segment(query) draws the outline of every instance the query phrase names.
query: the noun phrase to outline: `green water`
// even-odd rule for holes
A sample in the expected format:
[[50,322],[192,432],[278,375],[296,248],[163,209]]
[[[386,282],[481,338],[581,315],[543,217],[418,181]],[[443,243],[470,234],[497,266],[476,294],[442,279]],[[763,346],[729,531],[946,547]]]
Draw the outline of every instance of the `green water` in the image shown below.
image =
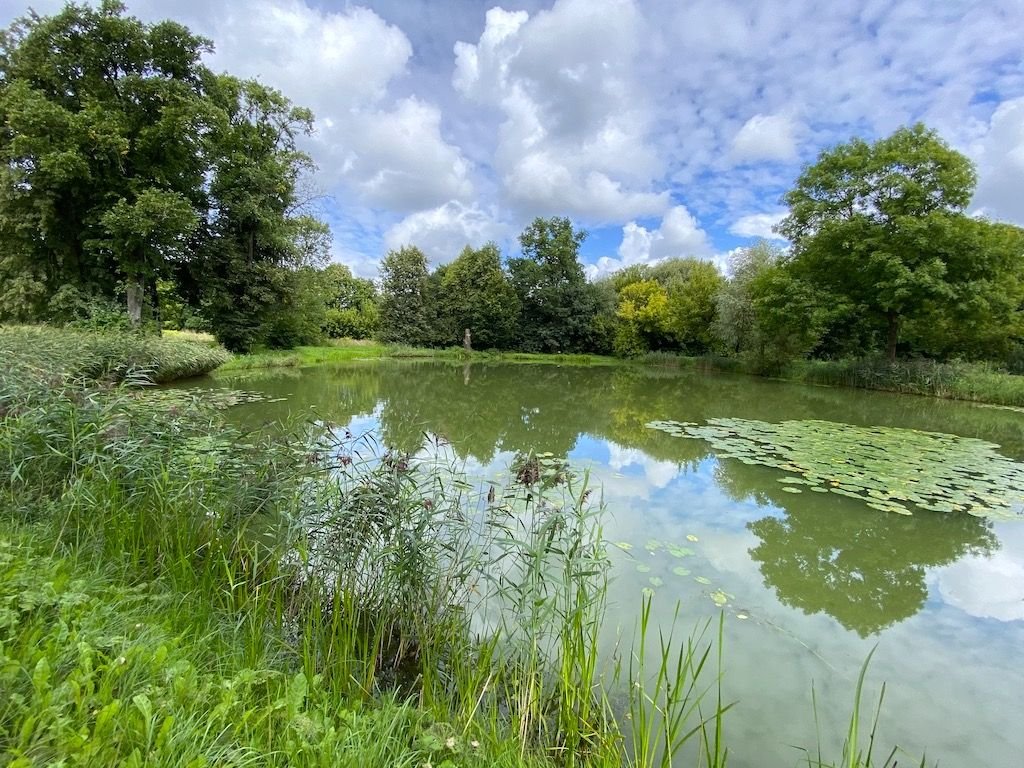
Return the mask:
[[[1019,661],[1024,642],[1024,521],[998,522],[956,513],[917,512],[909,517],[871,509],[859,501],[827,493],[791,493],[779,482],[784,471],[721,457],[703,440],[681,439],[644,426],[655,419],[696,422],[725,417],[774,421],[814,419],[853,425],[907,428],[978,438],[999,444],[1002,456],[1024,461],[1024,413],[924,398],[786,384],[746,377],[627,368],[579,368],[544,365],[457,365],[437,363],[367,362],[338,367],[256,373],[206,383],[258,391],[283,400],[238,406],[237,416],[250,424],[311,414],[357,433],[370,432],[391,448],[415,451],[427,433],[445,438],[471,474],[500,478],[517,452],[535,451],[564,456],[601,484],[608,512],[605,528],[615,562],[607,634],[632,628],[642,588],[654,588],[656,611],[667,621],[679,599],[688,628],[725,611],[726,698],[739,702],[726,719],[731,765],[747,768],[798,765],[803,754],[791,745],[816,745],[811,696],[813,680],[821,725],[835,756],[846,726],[859,666],[877,644],[866,695],[875,700],[882,680],[888,684],[879,739],[946,766],[1024,766],[1024,667]],[[905,755],[899,765],[917,764]]]

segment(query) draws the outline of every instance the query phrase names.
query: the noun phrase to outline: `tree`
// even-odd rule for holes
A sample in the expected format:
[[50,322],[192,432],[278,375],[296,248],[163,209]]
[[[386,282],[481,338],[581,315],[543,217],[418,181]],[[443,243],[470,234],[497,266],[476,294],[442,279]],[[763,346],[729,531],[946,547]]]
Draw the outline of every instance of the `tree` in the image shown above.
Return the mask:
[[949,273],[958,277],[951,285],[951,295],[949,301],[931,301],[907,328],[906,336],[917,351],[939,358],[986,359],[1006,360],[1014,346],[1024,339],[1024,228],[978,219],[965,218],[955,223],[959,231],[949,239],[950,245],[947,261]]
[[969,159],[950,148],[932,131],[919,124],[910,128],[903,128],[871,145],[857,138],[822,153],[815,164],[805,169],[785,199],[791,211],[778,230],[792,242],[794,275],[814,287],[861,307],[885,327],[885,350],[889,360],[895,360],[901,329],[908,319],[917,318],[930,303],[952,300],[960,276],[951,268],[950,253],[962,229],[963,210],[970,201],[976,181],[976,173]]
[[715,300],[725,281],[715,265],[709,262],[695,259],[674,259],[667,263],[660,264],[652,269],[652,274],[656,279],[663,273],[669,275],[664,282],[668,297],[669,329],[680,348],[690,354],[703,354],[709,352],[714,342],[713,326],[716,310]]
[[520,301],[519,344],[525,350],[553,352],[580,351],[588,348],[598,301],[594,287],[587,282],[578,257],[580,246],[586,237],[586,232],[574,229],[569,218],[536,218],[519,237],[523,257],[510,260],[509,267],[512,284]]
[[381,288],[379,338],[385,342],[419,345],[430,345],[433,335],[430,313],[427,262],[425,255],[415,246],[405,246],[397,250],[390,250],[380,265],[380,280]]
[[0,40],[0,235],[1,316],[37,319],[50,315],[49,300],[65,285],[75,285],[83,294],[110,298],[122,291],[133,324],[141,323],[145,299],[156,299],[156,279],[168,274],[170,262],[184,257],[189,240],[201,221],[205,165],[197,144],[210,127],[211,112],[205,92],[211,76],[199,60],[212,49],[209,41],[170,21],[149,25],[124,15],[124,6],[115,0],[104,0],[98,8],[70,5],[53,17],[31,16],[15,24]]
[[327,305],[325,321],[325,331],[329,336],[337,338],[369,338],[376,332],[379,320],[378,299],[377,288],[371,280],[355,277],[347,266],[340,264],[331,264],[325,268],[321,274]]
[[785,255],[783,250],[762,239],[754,245],[739,251],[731,257],[729,267],[731,277],[716,296],[716,312],[712,330],[716,339],[728,353],[737,355],[756,346],[754,338],[757,326],[752,284],[759,274],[782,261]]
[[669,297],[664,287],[655,280],[642,280],[625,285],[620,293],[616,316],[618,320],[613,349],[618,356],[630,356],[642,354],[648,351],[662,349],[670,335],[672,323],[669,308]]
[[520,308],[518,299],[502,267],[500,250],[493,242],[476,249],[467,246],[458,257],[448,265],[441,280],[441,295],[445,312],[450,318],[456,334],[460,336],[467,327],[471,332],[474,345],[480,348],[508,348],[511,343]]
[[297,148],[297,137],[312,131],[312,113],[294,105],[280,93],[261,84],[224,75],[217,78],[211,95],[218,108],[217,120],[206,140],[210,160],[209,205],[204,232],[193,268],[204,309],[219,340],[234,351],[247,351],[258,345],[287,346],[311,338],[311,329],[320,322],[298,328],[293,317],[299,305],[311,307],[315,304],[301,293],[315,289],[311,278],[298,272],[325,262],[330,238],[325,224],[302,213],[295,189],[300,176],[314,168],[308,156]]

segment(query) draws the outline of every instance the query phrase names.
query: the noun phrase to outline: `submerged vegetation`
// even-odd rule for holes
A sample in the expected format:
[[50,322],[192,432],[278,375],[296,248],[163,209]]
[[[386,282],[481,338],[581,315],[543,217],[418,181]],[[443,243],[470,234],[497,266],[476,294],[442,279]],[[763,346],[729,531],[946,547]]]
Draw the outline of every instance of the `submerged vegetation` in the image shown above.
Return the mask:
[[[721,699],[721,624],[687,637],[671,627],[652,628],[648,595],[634,641],[627,630],[607,666],[598,650],[609,573],[599,505],[585,479],[546,457],[524,457],[514,483],[503,489],[473,484],[453,466],[442,442],[413,453],[397,453],[324,423],[261,436],[228,426],[212,402],[187,390],[146,391],[138,374],[110,377],[106,372],[136,370],[110,358],[102,368],[65,368],[72,346],[22,344],[33,332],[6,330],[6,368],[0,374],[0,504],[4,532],[0,537],[0,639],[2,643],[0,749],[11,764],[143,765],[668,765],[674,756],[690,765],[725,766],[729,703]],[[169,340],[148,364],[167,372],[194,351]]]

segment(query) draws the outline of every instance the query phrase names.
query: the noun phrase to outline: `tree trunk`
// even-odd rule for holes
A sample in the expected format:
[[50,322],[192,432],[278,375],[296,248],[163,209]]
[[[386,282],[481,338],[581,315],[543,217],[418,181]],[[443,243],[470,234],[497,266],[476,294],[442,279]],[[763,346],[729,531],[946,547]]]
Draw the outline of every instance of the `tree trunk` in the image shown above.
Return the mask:
[[886,353],[889,363],[895,363],[896,359],[896,354],[900,328],[900,317],[894,312],[887,313],[888,329]]
[[126,300],[128,317],[132,327],[137,328],[141,326],[142,322],[142,314],[145,291],[144,279],[140,276],[134,276],[129,278],[126,286]]

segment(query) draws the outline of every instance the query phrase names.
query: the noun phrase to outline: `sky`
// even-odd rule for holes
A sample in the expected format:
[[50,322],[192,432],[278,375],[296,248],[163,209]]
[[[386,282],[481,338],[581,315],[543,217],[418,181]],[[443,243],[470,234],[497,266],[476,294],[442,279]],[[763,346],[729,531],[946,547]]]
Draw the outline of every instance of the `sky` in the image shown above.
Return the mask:
[[[731,252],[771,233],[785,211],[780,198],[821,151],[856,136],[871,140],[921,120],[976,163],[980,181],[970,212],[1024,226],[1024,0],[845,0],[833,4],[810,0],[572,0],[508,2],[501,6],[474,0],[369,0],[361,4],[321,0],[127,0],[128,12],[150,21],[171,17],[215,41],[210,67],[267,83],[316,114],[316,131],[304,145],[319,166],[312,185],[321,193],[316,211],[333,229],[333,258],[373,278],[387,249],[417,244],[434,265],[452,260],[464,246],[496,241],[508,257],[518,255],[516,236],[535,216],[567,216],[590,233],[580,253],[592,278],[629,264],[693,255],[725,266]],[[5,25],[28,10],[25,0],[0,0],[0,24]],[[32,8],[45,15],[61,8],[58,0],[31,0]]]

